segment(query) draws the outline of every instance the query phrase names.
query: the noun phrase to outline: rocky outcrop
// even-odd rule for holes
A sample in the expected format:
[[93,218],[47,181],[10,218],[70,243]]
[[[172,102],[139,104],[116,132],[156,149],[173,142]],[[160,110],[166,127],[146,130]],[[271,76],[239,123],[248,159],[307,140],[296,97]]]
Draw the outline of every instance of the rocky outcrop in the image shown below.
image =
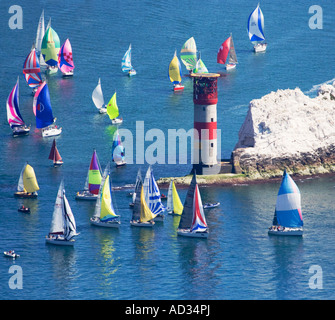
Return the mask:
[[260,99],[252,100],[249,105],[249,109],[245,120],[239,132],[239,139],[232,154],[233,162],[240,166],[241,171],[254,178],[267,178],[281,175],[285,168],[290,172],[304,175],[335,172],[335,81],[332,85],[324,84],[319,89],[317,96],[313,98],[306,96],[298,87],[294,90],[288,89],[270,93]]

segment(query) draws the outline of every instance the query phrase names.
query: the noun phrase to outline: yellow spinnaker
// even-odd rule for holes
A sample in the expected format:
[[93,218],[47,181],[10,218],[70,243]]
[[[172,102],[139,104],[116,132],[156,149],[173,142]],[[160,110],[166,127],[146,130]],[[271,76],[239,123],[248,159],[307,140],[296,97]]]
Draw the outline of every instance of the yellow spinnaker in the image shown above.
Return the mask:
[[117,216],[113,210],[113,209],[111,206],[111,196],[109,178],[109,174],[105,180],[103,187],[101,201],[100,214],[100,218],[101,220],[105,220],[111,217],[115,217]]
[[172,182],[172,190],[173,206],[173,210],[174,214],[181,215],[183,210],[183,206],[180,199],[176,188],[174,182]]
[[182,79],[181,80],[180,68],[180,64],[177,56],[175,54],[174,56],[170,63],[169,68],[169,77],[171,82],[176,83],[180,83]]
[[155,216],[151,211],[146,203],[144,194],[143,190],[143,186],[142,185],[141,194],[141,206],[140,221],[141,223],[150,221],[151,220],[155,218]]
[[28,164],[27,164],[23,173],[23,180],[24,188],[28,193],[32,193],[38,190],[39,190],[39,188],[35,174],[34,169]]

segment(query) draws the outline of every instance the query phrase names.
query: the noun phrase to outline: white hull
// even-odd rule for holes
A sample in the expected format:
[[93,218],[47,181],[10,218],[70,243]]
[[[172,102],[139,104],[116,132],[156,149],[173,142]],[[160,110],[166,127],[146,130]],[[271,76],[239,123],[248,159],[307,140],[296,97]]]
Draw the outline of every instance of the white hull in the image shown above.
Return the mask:
[[63,77],[66,77],[73,76],[74,72],[72,71],[68,72],[63,73]]
[[60,135],[62,131],[62,128],[50,127],[46,127],[48,128],[43,128],[42,131],[42,137],[48,137]]
[[236,64],[227,64],[226,66],[226,70],[231,70],[236,68]]
[[268,233],[269,235],[282,236],[302,236],[303,234],[303,230],[301,229],[285,229],[283,230],[269,230]]
[[115,162],[117,167],[120,167],[126,165],[126,161],[121,161],[123,162]]
[[109,228],[119,228],[120,224],[120,222],[119,221],[103,222],[99,221],[101,220],[94,220],[90,219],[90,223],[95,226]]
[[130,77],[136,75],[136,71],[134,70],[130,70],[128,73],[129,78]]
[[75,242],[75,240],[74,239],[68,240],[63,240],[50,238],[46,237],[46,243],[53,244],[53,245],[68,246],[73,246]]
[[63,165],[63,161],[57,161],[53,163],[54,167],[58,167],[62,165]]
[[120,124],[124,121],[122,119],[116,118],[111,120],[112,122],[112,124]]
[[190,232],[190,230],[185,230],[177,229],[177,234],[181,236],[187,237],[200,238],[208,238],[209,233],[207,232],[209,231],[203,232]]
[[141,223],[141,222],[131,220],[130,223],[132,226],[139,227],[151,228],[153,227],[155,223],[153,221],[152,223],[150,222]]
[[173,90],[176,91],[182,91],[184,88],[184,86],[180,84],[176,84],[175,86],[174,84]]
[[96,201],[98,197],[98,195],[92,194],[86,191],[81,191],[83,192],[77,192],[75,199],[78,200],[83,200]]
[[107,112],[107,108],[103,107],[102,106],[99,110],[99,113],[102,114],[106,114]]
[[8,257],[15,259],[21,256],[15,253],[12,253],[5,251],[4,254],[7,258]]
[[267,47],[267,44],[265,43],[261,44],[258,44],[254,46],[254,49],[255,53],[265,52]]

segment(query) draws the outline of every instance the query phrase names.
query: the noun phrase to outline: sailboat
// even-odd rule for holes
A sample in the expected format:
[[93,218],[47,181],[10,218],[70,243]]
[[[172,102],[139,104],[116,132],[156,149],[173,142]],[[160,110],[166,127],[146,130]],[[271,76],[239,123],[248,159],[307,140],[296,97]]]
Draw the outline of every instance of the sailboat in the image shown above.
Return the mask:
[[98,196],[93,217],[90,219],[90,223],[96,226],[103,227],[112,227],[117,228],[120,226],[120,222],[119,215],[116,215],[112,200],[112,190],[110,180],[109,163],[104,172],[101,182]]
[[17,192],[13,193],[15,197],[24,198],[37,198],[38,195],[37,192],[39,188],[34,169],[27,163],[25,163],[21,171],[17,188]]
[[26,81],[29,86],[29,87],[33,89],[33,95],[36,91],[38,86],[39,86],[43,83],[40,71],[40,66],[38,58],[36,52],[35,48],[32,48],[25,61],[23,67],[23,72]]
[[130,44],[128,49],[124,55],[121,62],[121,68],[123,72],[128,72],[128,76],[131,76],[136,75],[136,71],[133,67],[131,63],[131,44]]
[[65,195],[64,183],[62,179],[59,187],[54,207],[50,230],[48,236],[46,236],[46,242],[50,244],[58,245],[73,246],[75,241],[74,236],[77,236],[78,234],[76,230],[76,224],[74,216],[68,201]]
[[184,87],[181,83],[182,79],[181,66],[175,50],[174,56],[169,65],[169,78],[170,80],[173,84],[174,85],[173,90],[176,91],[180,91],[184,89]]
[[85,183],[84,190],[80,191],[77,192],[76,197],[77,200],[95,200],[98,198],[99,190],[101,182],[102,177],[101,176],[101,169],[99,161],[96,150],[94,149],[90,164],[88,171],[87,176]]
[[42,42],[45,32],[44,12],[44,11],[43,9],[40,17],[37,29],[36,36],[35,45],[37,57],[39,57],[39,60],[40,66],[46,66],[43,56],[41,52]]
[[112,148],[112,161],[115,162],[116,166],[118,167],[122,166],[126,164],[125,157],[125,150],[124,146],[123,146],[117,129],[116,132],[115,131],[114,136]]
[[171,180],[169,186],[167,199],[167,203],[166,212],[167,210],[168,214],[177,215],[181,215],[183,210],[183,206],[180,200],[177,190],[175,186],[174,180]]
[[107,112],[107,109],[105,105],[104,98],[102,91],[100,78],[99,77],[98,84],[92,93],[92,99],[96,107],[96,108],[100,111],[98,112],[102,114]]
[[197,63],[197,49],[195,41],[193,37],[191,37],[184,43],[181,50],[180,55],[181,60],[186,67],[186,68],[191,74]]
[[60,50],[60,41],[58,35],[52,27],[51,26],[47,28],[47,29],[42,40],[41,51],[46,64],[48,65],[47,72],[50,74],[56,73],[58,70],[58,54]]
[[151,211],[155,216],[155,221],[162,221],[164,220],[164,216],[165,208],[162,203],[161,200],[161,196],[160,191],[154,177],[152,168],[149,166],[148,170],[147,170],[143,185],[144,194],[145,200],[148,206]]
[[62,157],[61,157],[59,152],[57,148],[55,139],[54,138],[52,146],[48,159],[53,161],[54,166],[57,167],[62,165],[63,163]]
[[155,224],[154,220],[155,216],[150,209],[146,203],[143,188],[142,181],[139,182],[136,192],[135,200],[133,208],[132,219],[129,223],[133,226],[140,227],[151,227]]
[[135,201],[137,192],[140,192],[139,186],[142,186],[142,181],[141,170],[139,167],[137,174],[136,180],[135,183],[134,192],[130,194],[132,198],[132,203],[128,204],[132,207],[134,206]]
[[61,71],[62,72],[64,77],[69,76],[73,76],[75,67],[73,62],[72,47],[70,42],[68,38],[61,47],[58,56],[58,66]]
[[217,63],[221,64],[225,64],[227,60],[227,56],[228,57],[228,62],[226,65],[226,70],[229,70],[235,68],[237,63],[237,58],[233,41],[232,35],[231,33],[230,37],[225,40],[222,44],[218,51],[217,58]]
[[38,89],[35,94],[33,102],[33,111],[36,117],[36,127],[42,131],[42,136],[45,137],[55,136],[61,134],[63,128],[58,128],[55,124],[56,118],[53,117],[51,105],[50,96],[48,86],[45,81],[44,81]]
[[189,237],[204,238],[208,238],[209,233],[207,223],[205,217],[198,185],[196,181],[196,176],[194,172],[184,204],[184,208],[181,216],[179,225],[177,230],[177,234],[181,236]]
[[107,113],[112,122],[112,124],[120,124],[124,121],[123,120],[122,118],[117,118],[119,115],[119,111],[116,99],[116,91],[110,100],[107,106]]
[[260,52],[264,52],[266,51],[267,43],[265,43],[264,26],[264,17],[262,12],[258,4],[256,8],[250,15],[248,19],[247,29],[249,38],[252,43],[254,46],[254,50],[256,53]]
[[9,95],[6,103],[7,117],[8,123],[11,129],[12,129],[13,135],[15,137],[29,134],[30,128],[30,126],[26,126],[20,113],[19,106],[19,76],[15,85]]
[[303,221],[301,207],[301,197],[299,189],[296,184],[290,176],[285,170],[283,174],[282,181],[278,193],[272,227],[270,227],[268,233],[269,235],[288,236],[303,236]]
[[203,59],[199,58],[194,69],[193,68],[193,73],[208,73],[208,70],[206,66],[202,60]]

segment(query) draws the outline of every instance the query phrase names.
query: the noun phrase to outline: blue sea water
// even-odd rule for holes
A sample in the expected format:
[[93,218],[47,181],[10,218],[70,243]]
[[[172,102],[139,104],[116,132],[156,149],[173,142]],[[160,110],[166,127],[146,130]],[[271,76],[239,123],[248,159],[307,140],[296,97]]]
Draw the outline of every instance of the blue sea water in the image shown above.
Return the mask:
[[[122,168],[112,168],[113,186],[122,188],[114,192],[115,207],[121,216],[121,230],[101,230],[90,225],[89,220],[94,210],[94,203],[75,201],[75,192],[83,188],[92,151],[95,147],[103,167],[110,161],[113,128],[107,116],[98,114],[91,100],[91,94],[100,77],[106,103],[117,90],[117,102],[124,121],[121,127],[136,133],[136,121],[143,121],[145,130],[160,129],[166,134],[168,129],[193,128],[192,79],[183,77],[185,88],[181,94],[174,94],[167,75],[168,63],[189,37],[194,37],[203,60],[210,72],[225,71],[216,62],[216,52],[232,31],[239,64],[236,69],[219,79],[218,126],[221,130],[222,158],[229,157],[238,139],[238,132],[247,112],[249,102],[277,89],[299,88],[307,94],[314,95],[318,85],[334,79],[334,60],[335,20],[332,1],[262,1],[268,49],[265,54],[254,54],[246,33],[246,22],[257,1],[128,1],[61,1],[4,1],[0,2],[1,66],[0,96],[2,103],[0,130],[0,250],[14,249],[22,256],[15,261],[3,257],[0,261],[0,299],[176,299],[335,299],[334,248],[334,177],[320,177],[296,180],[301,192],[305,229],[303,238],[275,238],[267,236],[267,228],[271,225],[279,184],[275,183],[222,187],[204,187],[200,189],[203,202],[220,201],[222,206],[206,212],[210,235],[207,241],[176,237],[178,218],[170,217],[150,230],[139,230],[128,225],[131,214],[128,195],[140,166],[143,174],[149,164],[137,161]],[[53,139],[43,139],[35,127],[31,93],[22,76],[22,66],[35,38],[38,20],[43,8],[63,43],[68,37],[72,44],[76,75],[70,79],[61,78],[60,73],[47,77],[53,111],[64,131],[56,140],[65,165],[55,170],[48,157]],[[79,235],[73,249],[46,245],[44,239],[49,230],[53,208],[59,184],[64,177],[66,193],[76,219]],[[20,109],[25,122],[33,126],[28,137],[13,138],[6,120],[5,101],[18,76],[20,76]],[[18,200],[13,197],[21,169],[26,160],[34,167],[40,187],[38,200]],[[153,165],[155,177],[181,176],[190,173],[191,164],[167,164],[168,151],[166,147],[164,163]],[[11,30],[7,22],[12,15],[7,11],[11,5],[21,5],[23,12],[23,29]],[[323,8],[323,29],[312,30],[309,26],[309,7],[316,4]],[[121,58],[132,43],[132,60],[138,75],[130,78],[121,72]],[[8,283],[12,275],[9,271],[12,265],[22,267],[23,289],[12,290]],[[322,289],[312,289],[313,275],[313,265],[322,269]],[[28,216],[16,211],[23,204],[30,207],[32,212]],[[188,190],[180,188],[179,193],[183,202]],[[153,141],[146,141],[144,151]]]

